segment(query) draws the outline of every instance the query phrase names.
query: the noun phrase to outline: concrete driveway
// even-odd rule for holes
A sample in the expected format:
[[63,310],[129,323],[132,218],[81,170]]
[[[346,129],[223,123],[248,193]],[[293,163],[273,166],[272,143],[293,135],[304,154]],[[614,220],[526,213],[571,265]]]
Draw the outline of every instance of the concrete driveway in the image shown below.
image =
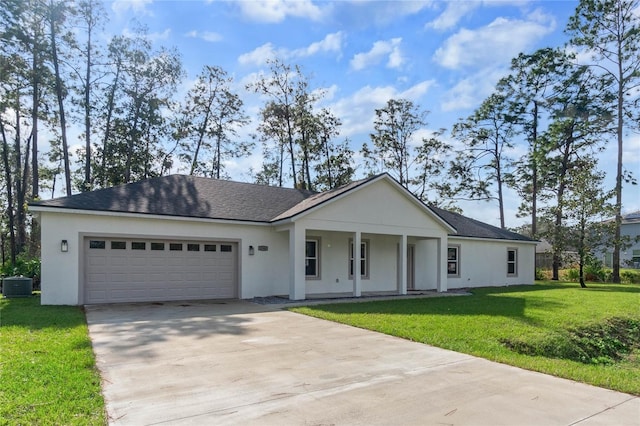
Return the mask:
[[87,306],[89,328],[103,382],[103,389],[111,425],[184,424],[345,425],[640,425],[640,398],[491,362],[485,360],[384,335],[247,302],[191,302],[179,303]]

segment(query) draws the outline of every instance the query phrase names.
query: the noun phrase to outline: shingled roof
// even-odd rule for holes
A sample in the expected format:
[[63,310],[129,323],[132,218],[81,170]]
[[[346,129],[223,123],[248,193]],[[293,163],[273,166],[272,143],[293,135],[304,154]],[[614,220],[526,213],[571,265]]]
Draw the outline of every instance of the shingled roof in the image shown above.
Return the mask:
[[451,235],[456,236],[479,238],[512,240],[523,241],[536,241],[523,235],[509,231],[463,216],[459,214],[431,206],[428,207],[440,217],[456,229],[457,233]]
[[121,212],[156,215],[261,222],[269,222],[274,218],[315,193],[310,191],[237,182],[182,175],[170,175],[127,184],[45,201],[30,203],[35,206],[96,211]]
[[[310,191],[182,175],[170,175],[50,200],[34,202],[29,206],[77,210],[97,211],[225,220],[270,223],[291,218],[299,214],[329,201],[381,176],[379,175],[357,181],[335,189],[320,193]],[[498,228],[439,208],[429,207],[436,215],[458,231],[454,235],[468,237],[528,241],[534,241],[524,236]]]

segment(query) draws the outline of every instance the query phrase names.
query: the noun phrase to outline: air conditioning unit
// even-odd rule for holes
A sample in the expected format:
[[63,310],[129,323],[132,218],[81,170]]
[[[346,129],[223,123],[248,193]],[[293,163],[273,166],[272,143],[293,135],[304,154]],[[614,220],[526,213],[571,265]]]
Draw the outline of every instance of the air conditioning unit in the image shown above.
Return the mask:
[[28,297],[32,296],[33,287],[33,283],[32,278],[22,277],[7,277],[2,280],[2,293],[5,297],[9,298],[14,297]]

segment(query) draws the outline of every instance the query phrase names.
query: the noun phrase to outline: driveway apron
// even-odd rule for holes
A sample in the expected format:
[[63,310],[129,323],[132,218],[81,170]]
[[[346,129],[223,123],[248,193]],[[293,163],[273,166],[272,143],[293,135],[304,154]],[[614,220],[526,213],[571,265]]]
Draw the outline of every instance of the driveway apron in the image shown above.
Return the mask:
[[228,424],[293,425],[640,425],[640,398],[525,370],[377,333],[251,303],[250,302],[196,302],[86,306],[89,329],[101,376],[110,425],[224,425]]

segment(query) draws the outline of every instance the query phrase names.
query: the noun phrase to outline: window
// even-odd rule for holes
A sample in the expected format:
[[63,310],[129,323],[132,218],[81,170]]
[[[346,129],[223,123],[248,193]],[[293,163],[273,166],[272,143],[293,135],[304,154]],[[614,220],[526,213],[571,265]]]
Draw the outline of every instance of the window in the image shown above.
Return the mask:
[[320,245],[318,239],[310,239],[305,241],[305,274],[306,278],[320,278],[319,269],[319,249]]
[[200,244],[190,243],[188,244],[187,245],[187,251],[195,252],[200,251]]
[[223,252],[232,252],[232,246],[230,245],[226,245],[222,244],[224,245],[220,245],[220,251]]
[[631,257],[632,266],[635,268],[639,268],[640,266],[640,250],[632,250],[632,259]]
[[460,277],[460,264],[459,260],[460,252],[460,245],[455,245],[453,246],[449,246],[447,250],[447,273],[449,277]]
[[204,251],[207,252],[216,252],[217,246],[214,244],[204,244]]
[[165,247],[165,243],[159,242],[152,242],[151,245],[151,250],[154,251],[164,251]]
[[513,248],[508,248],[507,251],[507,276],[517,276],[517,249]]
[[[370,241],[366,240],[361,241],[359,257],[360,257],[360,266],[361,278],[369,278],[369,242]],[[350,240],[349,276],[351,280],[353,278],[354,270],[354,245],[352,240]]]
[[146,243],[144,242],[132,242],[132,250],[146,250]]
[[106,244],[105,241],[101,240],[90,240],[89,244],[89,248],[92,249],[104,249],[106,248]]
[[183,249],[183,244],[181,243],[170,243],[169,246],[169,250],[172,251],[182,251]]
[[111,241],[110,244],[111,249],[114,250],[122,250],[126,249],[126,242],[124,241]]

